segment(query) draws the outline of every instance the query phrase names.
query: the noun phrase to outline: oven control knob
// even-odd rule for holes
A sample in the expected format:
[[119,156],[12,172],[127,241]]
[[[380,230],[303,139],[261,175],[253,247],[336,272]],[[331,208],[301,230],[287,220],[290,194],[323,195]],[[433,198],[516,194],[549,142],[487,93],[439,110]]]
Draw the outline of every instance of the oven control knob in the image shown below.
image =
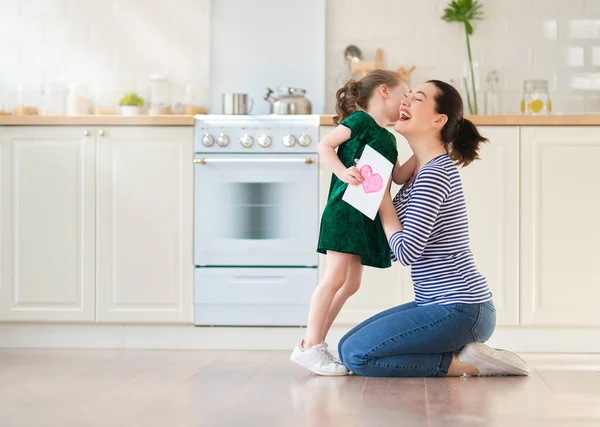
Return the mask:
[[246,134],[240,138],[240,142],[243,147],[248,148],[252,147],[252,146],[254,142],[253,138],[250,135]]
[[296,141],[296,137],[294,135],[288,134],[284,136],[282,140],[283,144],[287,147],[291,147],[295,145]]
[[298,140],[299,145],[300,145],[303,147],[308,147],[311,143],[312,141],[309,135],[305,133],[304,133],[302,134],[301,134]]
[[204,145],[204,146],[209,147],[213,146],[215,141],[214,137],[211,134],[207,133],[203,136],[202,141]]
[[228,136],[222,133],[221,133],[217,139],[217,144],[222,147],[226,147],[230,142],[230,140]]
[[257,140],[259,145],[264,148],[266,148],[270,146],[272,142],[271,138],[267,135],[265,134],[263,134],[259,136]]

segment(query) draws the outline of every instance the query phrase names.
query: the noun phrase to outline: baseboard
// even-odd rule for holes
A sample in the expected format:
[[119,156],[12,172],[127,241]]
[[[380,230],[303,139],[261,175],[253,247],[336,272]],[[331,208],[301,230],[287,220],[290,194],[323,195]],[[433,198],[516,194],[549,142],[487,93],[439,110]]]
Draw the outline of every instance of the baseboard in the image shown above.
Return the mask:
[[[124,348],[179,349],[287,350],[293,347],[303,335],[305,329],[289,327],[244,328],[236,327],[195,327],[191,325],[114,325],[80,324],[6,324],[0,324],[0,348]],[[520,353],[585,354],[600,353],[600,328],[544,328],[498,327],[489,342],[492,346],[509,349]],[[330,346],[335,347],[340,338],[348,331],[349,327],[335,326],[331,331],[328,338]]]

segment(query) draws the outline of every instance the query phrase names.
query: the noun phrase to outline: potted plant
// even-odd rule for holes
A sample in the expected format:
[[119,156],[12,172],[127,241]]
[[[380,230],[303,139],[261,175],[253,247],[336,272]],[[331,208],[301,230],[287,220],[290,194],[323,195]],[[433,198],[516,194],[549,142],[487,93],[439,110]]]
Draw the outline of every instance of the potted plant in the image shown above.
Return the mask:
[[141,111],[141,108],[144,104],[144,100],[139,96],[135,93],[128,93],[123,96],[119,101],[119,105],[121,108],[121,114],[124,116],[131,116],[140,115]]
[[[470,76],[463,78],[467,100],[467,103],[470,114],[478,114],[478,106],[476,88],[476,82],[471,49],[470,37],[473,33],[473,21],[483,19],[482,5],[476,0],[453,0],[444,11],[443,20],[450,23],[456,22],[464,24],[467,50],[469,64]],[[469,82],[471,87],[469,89]]]

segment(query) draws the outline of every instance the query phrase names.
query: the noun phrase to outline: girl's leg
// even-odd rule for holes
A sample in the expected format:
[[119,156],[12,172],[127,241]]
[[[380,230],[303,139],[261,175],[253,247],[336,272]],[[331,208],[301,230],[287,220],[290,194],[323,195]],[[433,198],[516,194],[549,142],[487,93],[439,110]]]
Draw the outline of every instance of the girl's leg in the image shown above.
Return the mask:
[[328,314],[335,296],[346,280],[349,265],[354,255],[331,251],[327,251],[327,265],[324,277],[313,294],[310,307],[306,333],[302,346],[305,348],[309,348],[321,343],[324,339],[323,328]]
[[350,296],[354,295],[358,290],[360,288],[363,270],[363,267],[360,261],[360,256],[356,255],[352,255],[349,263],[345,281],[342,287],[336,293],[328,313],[323,327],[322,336],[326,337],[334,321],[337,317],[343,306]]

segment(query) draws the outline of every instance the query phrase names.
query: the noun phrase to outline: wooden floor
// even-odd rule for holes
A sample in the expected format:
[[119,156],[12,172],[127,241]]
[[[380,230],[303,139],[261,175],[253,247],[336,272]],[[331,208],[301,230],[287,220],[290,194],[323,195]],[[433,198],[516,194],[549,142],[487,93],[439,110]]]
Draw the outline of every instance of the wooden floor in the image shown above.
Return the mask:
[[261,352],[121,350],[22,350],[0,350],[0,427],[100,427],[257,426],[306,427],[397,426],[506,426],[511,427],[600,426],[600,371],[536,370],[530,378],[383,379],[358,377],[326,378],[311,375],[289,361],[287,352]]

